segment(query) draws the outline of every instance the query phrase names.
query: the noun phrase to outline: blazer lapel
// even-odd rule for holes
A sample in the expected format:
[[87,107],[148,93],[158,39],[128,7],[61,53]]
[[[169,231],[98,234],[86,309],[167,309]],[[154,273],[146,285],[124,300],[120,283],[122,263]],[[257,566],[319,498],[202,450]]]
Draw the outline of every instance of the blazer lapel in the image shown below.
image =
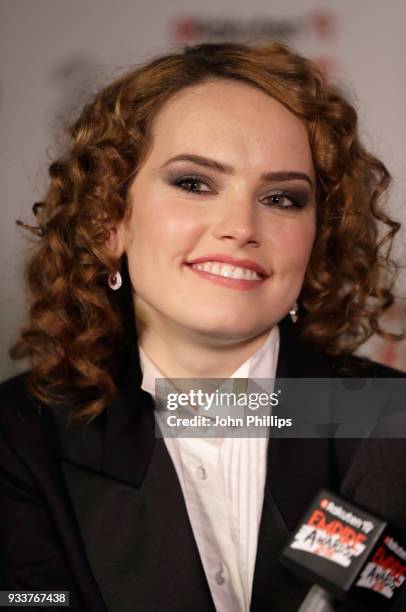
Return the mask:
[[[279,555],[288,538],[313,498],[320,488],[328,486],[330,466],[329,459],[329,440],[325,438],[274,438],[269,439],[267,474],[264,495],[264,501],[260,527],[251,606],[253,612],[272,610],[276,612],[288,612],[297,610],[310,586],[289,574],[278,562]],[[280,325],[280,348],[276,378],[280,380],[292,378],[322,378],[331,375],[328,366],[317,353],[312,352],[297,341],[295,331],[289,320],[284,320]]]
[[155,423],[152,397],[140,389],[140,373],[137,354],[133,352],[114,400],[105,412],[88,425],[72,425],[68,430],[61,414],[55,415],[59,423],[62,452],[62,468],[90,565],[109,611],[138,610],[159,611],[163,609],[204,612],[215,610],[193,535],[177,476],[163,440],[155,439]]
[[135,349],[127,355],[121,377],[117,382],[118,392],[106,410],[89,424],[83,425],[76,423],[68,424],[66,416],[70,411],[60,409],[54,412],[60,433],[60,442],[64,459],[90,471],[97,472],[135,488],[139,487],[147,471],[152,455],[155,439],[153,404],[152,398],[140,388],[141,376],[137,353]]
[[[267,490],[271,492],[289,529],[294,529],[312,498],[322,486],[326,486],[329,480],[329,461],[330,443],[328,437],[318,438],[289,438],[271,437],[268,450],[268,467]],[[280,349],[276,379],[281,381],[283,387],[283,380],[304,378],[309,379],[332,377],[331,366],[325,356],[309,349],[303,343],[299,342],[293,324],[286,318],[280,325]],[[329,398],[326,394],[324,401],[328,410]]]

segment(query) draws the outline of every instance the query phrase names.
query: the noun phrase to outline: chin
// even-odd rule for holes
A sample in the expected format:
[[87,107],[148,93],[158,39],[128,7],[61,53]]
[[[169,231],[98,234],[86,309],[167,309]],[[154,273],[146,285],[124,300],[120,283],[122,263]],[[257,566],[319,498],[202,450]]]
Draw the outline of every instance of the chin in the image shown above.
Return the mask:
[[223,324],[213,325],[199,326],[195,328],[197,333],[212,340],[221,340],[227,342],[232,342],[248,340],[268,332],[273,325],[269,324],[269,326],[249,324],[247,323],[243,325],[241,322],[234,324],[229,323]]

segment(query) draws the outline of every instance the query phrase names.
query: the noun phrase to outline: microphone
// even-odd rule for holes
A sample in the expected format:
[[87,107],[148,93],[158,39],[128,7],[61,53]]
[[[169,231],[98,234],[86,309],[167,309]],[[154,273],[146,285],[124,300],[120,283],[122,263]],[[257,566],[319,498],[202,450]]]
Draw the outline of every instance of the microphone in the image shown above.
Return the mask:
[[[305,579],[316,584],[309,592],[301,607],[300,612],[333,612],[338,598],[350,611],[365,612],[401,611],[406,609],[406,590],[401,588],[406,579],[406,549],[405,543],[406,517],[406,439],[391,440],[369,439],[361,443],[341,489],[341,496],[324,489],[316,496],[282,553],[280,561],[288,568]],[[403,603],[398,607],[400,598]]]
[[334,612],[335,608],[334,605],[334,601],[333,597],[322,588],[317,585],[314,585],[309,592],[299,609],[298,612]]

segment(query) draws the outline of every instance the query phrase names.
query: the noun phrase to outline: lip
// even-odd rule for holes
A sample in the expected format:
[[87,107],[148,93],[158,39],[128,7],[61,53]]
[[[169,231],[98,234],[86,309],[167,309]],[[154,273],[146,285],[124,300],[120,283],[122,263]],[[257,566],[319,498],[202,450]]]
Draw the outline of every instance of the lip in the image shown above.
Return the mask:
[[210,254],[203,256],[184,262],[190,266],[196,264],[212,261],[218,262],[225,263],[238,267],[244,268],[255,272],[267,278],[271,275],[258,263],[248,259],[237,259],[225,254]]
[[231,289],[246,291],[257,289],[260,286],[266,281],[266,277],[256,280],[235,279],[228,277],[223,277],[219,275],[212,274],[208,272],[194,268],[192,264],[185,264],[192,273],[212,283]]

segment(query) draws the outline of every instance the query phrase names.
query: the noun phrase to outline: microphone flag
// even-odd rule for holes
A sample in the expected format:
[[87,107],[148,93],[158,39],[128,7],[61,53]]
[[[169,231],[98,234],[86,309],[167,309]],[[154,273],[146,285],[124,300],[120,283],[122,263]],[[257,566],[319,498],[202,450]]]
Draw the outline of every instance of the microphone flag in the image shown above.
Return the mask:
[[399,534],[395,533],[389,523],[354,505],[343,498],[327,490],[322,490],[316,497],[283,550],[280,561],[289,569],[306,580],[318,584],[337,597],[350,609],[368,612],[383,612],[391,609],[406,578],[406,549],[400,542]]

